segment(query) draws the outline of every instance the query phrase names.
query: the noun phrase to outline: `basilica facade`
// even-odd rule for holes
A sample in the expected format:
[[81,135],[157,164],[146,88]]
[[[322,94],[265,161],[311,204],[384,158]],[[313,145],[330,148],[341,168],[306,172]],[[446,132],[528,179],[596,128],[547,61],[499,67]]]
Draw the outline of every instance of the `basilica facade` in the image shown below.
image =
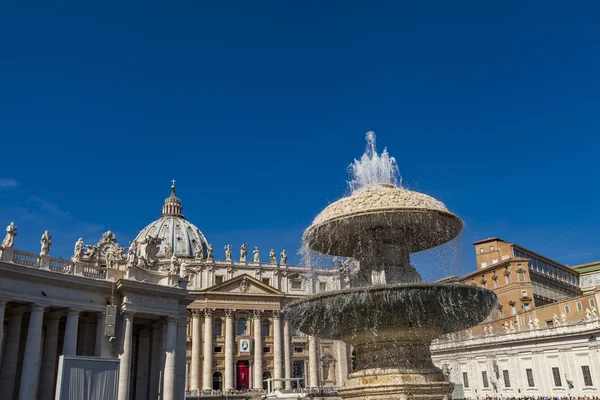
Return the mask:
[[91,356],[120,359],[118,399],[182,399],[185,391],[263,389],[266,379],[299,378],[295,380],[275,381],[275,385],[287,388],[298,385],[307,387],[342,386],[350,367],[350,349],[341,342],[314,338],[301,333],[288,324],[282,312],[286,304],[315,293],[351,287],[356,276],[352,263],[341,262],[335,268],[321,269],[288,265],[285,250],[278,254],[272,249],[264,262],[258,249],[242,244],[239,249],[225,248],[220,259],[216,257],[212,246],[197,227],[185,219],[181,202],[172,186],[170,196],[165,200],[160,218],[143,228],[127,249],[120,246],[113,232],[106,232],[95,245],[86,245],[80,238],[76,243],[71,261],[51,256],[52,238],[48,231],[42,234],[40,253],[18,250],[17,226],[13,223],[8,226],[0,251],[0,320],[3,324],[0,348],[0,400],[54,398],[59,355]]

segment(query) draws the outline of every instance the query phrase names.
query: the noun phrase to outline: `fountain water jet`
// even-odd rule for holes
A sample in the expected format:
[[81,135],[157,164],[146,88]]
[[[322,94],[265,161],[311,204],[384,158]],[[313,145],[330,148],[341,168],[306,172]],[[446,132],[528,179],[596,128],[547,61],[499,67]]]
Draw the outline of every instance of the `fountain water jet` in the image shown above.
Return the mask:
[[304,234],[304,241],[311,249],[328,255],[354,257],[360,261],[359,278],[366,286],[325,293],[292,303],[285,308],[286,318],[303,332],[318,337],[341,340],[354,346],[356,357],[356,368],[348,377],[347,386],[338,391],[344,399],[368,400],[395,399],[446,399],[454,387],[445,379],[441,370],[433,365],[429,349],[432,340],[443,334],[458,331],[475,325],[483,320],[497,303],[497,295],[486,289],[459,284],[435,284],[421,283],[421,277],[410,263],[410,253],[424,250],[441,245],[453,239],[462,231],[463,223],[439,201],[429,196],[396,186],[398,170],[394,159],[385,152],[380,156],[375,152],[375,136],[371,132],[367,134],[367,150],[361,159],[353,164],[354,179],[350,183],[353,193],[331,204],[320,213]]

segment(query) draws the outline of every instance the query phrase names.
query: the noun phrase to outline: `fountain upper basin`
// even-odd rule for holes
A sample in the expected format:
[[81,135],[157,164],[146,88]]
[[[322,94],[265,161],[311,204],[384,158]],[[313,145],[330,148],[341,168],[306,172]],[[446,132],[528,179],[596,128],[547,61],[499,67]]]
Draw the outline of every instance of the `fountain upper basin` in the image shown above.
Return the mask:
[[363,188],[329,205],[316,217],[313,223],[304,233],[304,240],[313,250],[326,254],[350,257],[358,255],[371,237],[376,243],[398,245],[410,252],[417,252],[438,246],[452,240],[462,231],[463,223],[457,216],[448,211],[443,203],[427,195],[385,184]]
[[352,335],[367,332],[375,333],[389,329],[414,329],[435,327],[440,333],[450,333],[471,327],[485,319],[497,304],[497,297],[491,290],[460,284],[437,284],[420,283],[416,284],[402,284],[355,288],[327,293],[291,303],[284,310],[286,317],[292,325],[299,328],[301,332],[323,338],[336,339],[347,338]]

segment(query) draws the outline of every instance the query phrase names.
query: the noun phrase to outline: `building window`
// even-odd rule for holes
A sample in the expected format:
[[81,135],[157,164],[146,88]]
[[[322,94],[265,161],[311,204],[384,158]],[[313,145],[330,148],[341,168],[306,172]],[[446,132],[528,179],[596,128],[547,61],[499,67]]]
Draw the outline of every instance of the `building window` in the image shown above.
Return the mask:
[[527,380],[529,388],[530,387],[535,387],[533,373],[532,369],[526,369]]
[[511,305],[511,309],[512,315],[516,315],[517,311],[515,305]]
[[494,246],[490,246],[490,251],[493,252],[494,250]]
[[263,353],[270,353],[270,347],[263,347]]
[[245,318],[239,318],[237,322],[237,334],[240,335],[246,335],[247,322]]
[[213,390],[221,390],[222,388],[222,374],[219,372],[215,372],[213,375]]
[[298,290],[302,288],[302,281],[299,279],[292,279],[291,282],[291,288],[294,289]]
[[528,303],[524,303],[523,305],[524,311],[528,311],[532,308],[530,308],[530,303],[526,302]]
[[266,337],[270,336],[270,326],[269,322],[264,322],[262,325],[262,336],[265,337]]
[[519,280],[521,281],[525,281],[525,274],[523,273],[519,273]]
[[520,317],[520,325],[523,326],[525,325],[525,322],[524,317]]
[[590,307],[595,307],[595,303],[594,299],[590,298],[589,301]]
[[303,352],[303,348],[301,347],[294,347],[294,352],[297,353],[301,353]]
[[561,387],[562,385],[562,383],[559,368],[557,367],[552,367],[552,373],[555,387]]
[[222,322],[220,319],[216,319],[214,325],[214,336],[222,336]]
[[462,374],[463,378],[463,382],[464,388],[469,388],[468,374],[467,372],[463,372]]
[[511,386],[509,372],[508,370],[503,370],[503,372],[504,384],[505,388],[510,388]]
[[483,386],[484,388],[488,388],[489,386],[487,374],[487,371],[482,371],[481,374],[482,374],[482,378]]
[[499,261],[497,259],[492,259],[492,264],[495,264]]
[[481,267],[482,269],[487,267],[487,263],[486,262],[482,262],[481,265]]
[[583,310],[581,302],[577,302],[576,305],[578,313],[579,312],[581,312]]
[[483,254],[484,253],[484,249],[482,248],[480,248],[480,254]]
[[262,278],[262,283],[263,283],[270,286],[270,282],[271,282],[270,278]]
[[569,314],[570,313],[570,309],[568,305],[565,305],[564,310],[565,308],[565,314]]
[[326,283],[324,282],[319,282],[319,291],[326,291]]
[[498,288],[498,284],[497,279],[494,279],[493,282],[493,288]]
[[506,277],[506,284],[510,284],[511,283],[511,279],[509,274],[507,274]]
[[527,296],[527,291],[526,290],[522,290],[521,293],[523,297]]
[[222,351],[222,346],[215,346],[214,349],[214,353],[221,353]]
[[584,385],[587,386],[593,386],[593,383],[591,374],[589,366],[585,365],[583,366],[581,366],[582,371],[584,380]]
[[223,276],[221,275],[216,275],[215,278],[215,285],[218,285],[223,283]]

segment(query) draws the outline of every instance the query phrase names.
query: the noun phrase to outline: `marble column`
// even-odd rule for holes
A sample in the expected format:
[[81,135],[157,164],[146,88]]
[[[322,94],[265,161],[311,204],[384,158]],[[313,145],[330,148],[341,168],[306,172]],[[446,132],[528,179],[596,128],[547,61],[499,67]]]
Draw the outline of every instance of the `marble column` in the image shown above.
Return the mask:
[[9,313],[8,320],[8,324],[2,361],[2,368],[0,374],[0,399],[12,399],[12,395],[16,384],[16,373],[18,358],[20,338],[21,334],[22,316],[22,312],[16,313]]
[[79,318],[80,310],[74,310],[72,309],[68,311],[66,323],[64,338],[63,351],[63,355],[68,356],[74,356],[76,355],[78,332]]
[[284,351],[284,361],[285,379],[287,379],[285,383],[285,389],[292,389],[292,382],[288,379],[292,378],[291,341],[291,332],[289,323],[287,319],[284,322],[284,347],[283,345]]
[[119,373],[119,377],[118,400],[128,400],[129,394],[130,378],[132,355],[132,343],[133,321],[134,314],[129,311],[123,311],[121,332],[122,336],[121,341],[122,346],[119,353],[120,364]]
[[44,312],[45,306],[34,304],[31,308],[29,323],[21,373],[21,380],[19,394],[19,400],[36,400],[38,381],[40,370],[40,363],[42,339],[42,329]]
[[54,399],[54,393],[55,379],[57,364],[58,337],[59,325],[60,320],[58,315],[50,315],[47,321],[45,336],[44,340],[39,391],[39,400],[50,400]]
[[151,336],[152,344],[150,370],[150,379],[149,399],[159,399],[160,371],[161,371],[162,347],[161,322],[157,321],[152,326],[152,338]]
[[1,364],[3,349],[2,345],[3,343],[4,326],[5,310],[7,302],[7,301],[3,300],[0,300],[0,366],[1,368]]
[[202,386],[203,390],[208,390],[212,389],[212,383],[213,351],[213,309],[205,309],[204,312],[205,317],[204,326],[204,348],[203,371],[203,379]]
[[190,389],[194,390],[202,388],[200,370],[201,358],[202,336],[201,314],[201,310],[197,309],[191,309],[192,329],[192,342],[191,365],[191,384]]
[[149,375],[150,335],[150,329],[142,329],[139,333],[137,359],[137,364],[135,394],[136,400],[145,400],[147,397],[147,391]]
[[224,390],[233,390],[234,378],[233,376],[234,372],[234,326],[233,310],[225,310],[225,369],[224,386]]
[[347,358],[348,353],[347,346],[343,341],[337,341],[336,345],[337,349],[338,356],[337,354],[338,363],[336,371],[337,373],[336,380],[336,386],[339,387],[345,386],[345,382],[347,378],[348,374],[348,356]]
[[176,399],[184,398],[185,394],[186,371],[187,349],[187,328],[188,324],[187,311],[184,315],[179,317],[178,324],[176,350],[176,372],[175,377],[176,381],[175,392]]
[[309,387],[319,387],[318,376],[318,347],[317,338],[313,336],[308,336],[309,344]]
[[163,387],[163,396],[162,400],[175,400],[175,390],[176,356],[175,354],[177,342],[178,319],[174,317],[169,317],[167,324],[165,346],[165,359]]
[[[273,331],[274,353],[274,379],[282,379],[282,342],[281,315],[279,311],[273,311]],[[274,389],[282,389],[282,381],[274,381]]]
[[258,310],[254,310],[253,318],[254,330],[253,334],[254,344],[254,357],[253,380],[253,387],[257,389],[262,389],[263,385],[263,367],[262,369],[263,361],[263,353],[262,330],[262,320],[261,316],[262,312]]

